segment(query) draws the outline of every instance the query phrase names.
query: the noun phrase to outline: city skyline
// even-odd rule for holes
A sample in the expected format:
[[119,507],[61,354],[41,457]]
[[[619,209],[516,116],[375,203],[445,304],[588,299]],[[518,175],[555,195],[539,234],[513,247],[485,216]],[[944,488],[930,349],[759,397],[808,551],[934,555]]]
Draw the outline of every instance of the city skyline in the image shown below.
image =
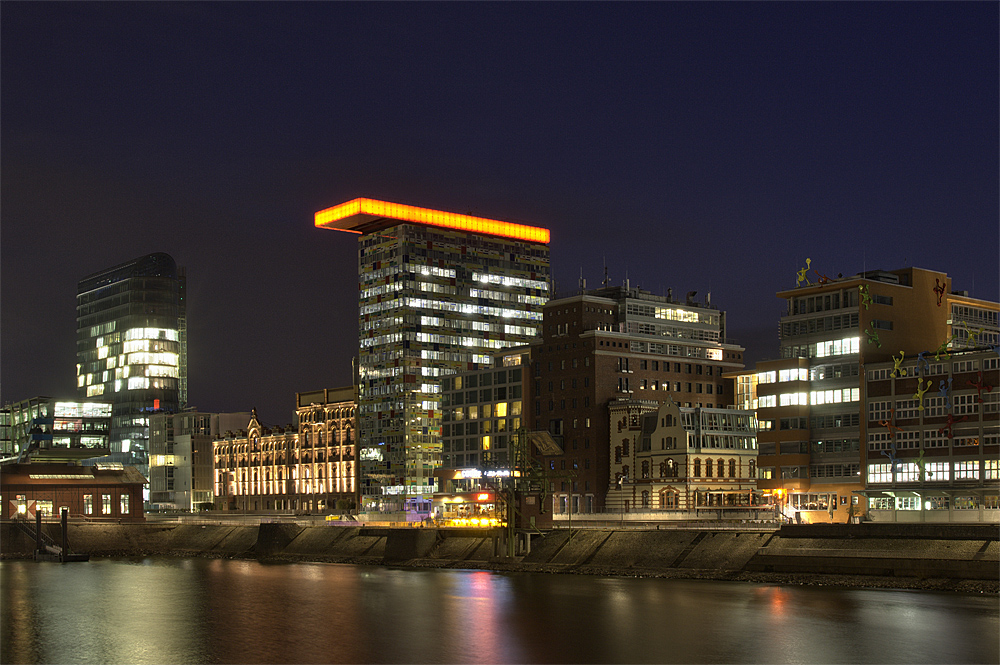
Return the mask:
[[946,272],[974,298],[998,300],[996,4],[892,4],[434,5],[128,5],[24,3],[5,6],[2,27],[2,170],[2,401],[75,395],[75,285],[83,276],[151,252],[167,252],[189,270],[190,403],[205,412],[258,410],[263,422],[281,425],[293,419],[296,392],[347,385],[357,345],[356,248],[314,228],[312,214],[335,202],[363,196],[549,228],[555,297],[574,295],[581,273],[589,288],[626,281],[658,294],[697,291],[727,313],[729,334],[746,349],[746,365],[776,355],[781,299],[758,297],[791,288],[805,264],[830,277],[913,266]]

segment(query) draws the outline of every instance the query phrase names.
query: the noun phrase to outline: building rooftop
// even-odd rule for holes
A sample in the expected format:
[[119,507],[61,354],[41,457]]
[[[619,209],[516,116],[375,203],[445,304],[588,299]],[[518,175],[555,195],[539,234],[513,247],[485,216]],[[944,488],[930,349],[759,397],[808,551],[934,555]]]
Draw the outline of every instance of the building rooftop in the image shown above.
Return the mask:
[[551,233],[548,229],[472,216],[365,198],[358,198],[317,212],[314,217],[316,227],[365,234],[405,222],[453,229],[522,240],[539,243],[549,243]]

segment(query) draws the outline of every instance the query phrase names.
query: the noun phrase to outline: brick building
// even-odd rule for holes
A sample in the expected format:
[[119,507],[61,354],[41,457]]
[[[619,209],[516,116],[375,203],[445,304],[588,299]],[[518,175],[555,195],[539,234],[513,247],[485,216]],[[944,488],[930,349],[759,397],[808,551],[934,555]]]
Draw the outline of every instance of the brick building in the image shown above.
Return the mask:
[[627,287],[607,287],[551,301],[545,305],[542,340],[531,344],[531,364],[528,383],[527,429],[549,432],[558,447],[558,454],[536,454],[539,464],[553,472],[566,472],[567,478],[549,481],[553,512],[598,513],[608,510],[606,500],[611,476],[612,425],[608,406],[620,399],[644,400],[656,405],[669,401],[684,407],[719,408],[733,403],[732,385],[722,374],[742,368],[743,348],[726,340],[725,314],[710,304],[710,298],[699,304],[691,292],[684,302]]

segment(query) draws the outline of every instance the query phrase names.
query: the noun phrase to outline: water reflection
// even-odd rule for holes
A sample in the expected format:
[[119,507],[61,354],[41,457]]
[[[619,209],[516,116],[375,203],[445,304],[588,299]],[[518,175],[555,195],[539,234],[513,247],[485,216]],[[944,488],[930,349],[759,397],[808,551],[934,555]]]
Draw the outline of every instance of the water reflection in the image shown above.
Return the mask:
[[67,565],[11,561],[0,563],[2,622],[0,660],[5,663],[555,663],[584,662],[609,663],[778,663],[782,662],[877,663],[997,662],[999,618],[996,598],[921,592],[770,586],[715,582],[532,574],[503,575],[480,571],[403,570],[322,564],[264,565],[253,561],[146,559],[135,561],[103,560]]

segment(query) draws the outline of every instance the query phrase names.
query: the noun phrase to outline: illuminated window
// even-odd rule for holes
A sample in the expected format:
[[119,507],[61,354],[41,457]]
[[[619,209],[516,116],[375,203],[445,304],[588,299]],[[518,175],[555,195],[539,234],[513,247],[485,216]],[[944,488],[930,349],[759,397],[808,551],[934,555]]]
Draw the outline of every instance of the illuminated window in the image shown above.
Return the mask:
[[974,496],[960,496],[954,498],[954,510],[975,510],[979,508],[978,497]]
[[892,479],[891,464],[868,464],[868,483],[891,483]]
[[112,511],[112,499],[111,495],[105,494],[101,494],[102,503],[101,510],[101,514],[109,515]]
[[897,482],[914,482],[919,480],[919,469],[915,463],[898,464],[896,478]]
[[979,480],[979,462],[978,461],[968,461],[954,462],[953,468],[955,480]]
[[929,481],[933,481],[937,482],[949,480],[950,473],[949,464],[946,462],[933,462],[931,463],[925,463],[924,470],[925,479]]
[[129,514],[129,502],[130,498],[128,494],[123,494],[120,498],[120,514],[125,515]]
[[93,514],[93,495],[89,494],[86,494],[83,496],[84,512],[85,515],[89,515]]

